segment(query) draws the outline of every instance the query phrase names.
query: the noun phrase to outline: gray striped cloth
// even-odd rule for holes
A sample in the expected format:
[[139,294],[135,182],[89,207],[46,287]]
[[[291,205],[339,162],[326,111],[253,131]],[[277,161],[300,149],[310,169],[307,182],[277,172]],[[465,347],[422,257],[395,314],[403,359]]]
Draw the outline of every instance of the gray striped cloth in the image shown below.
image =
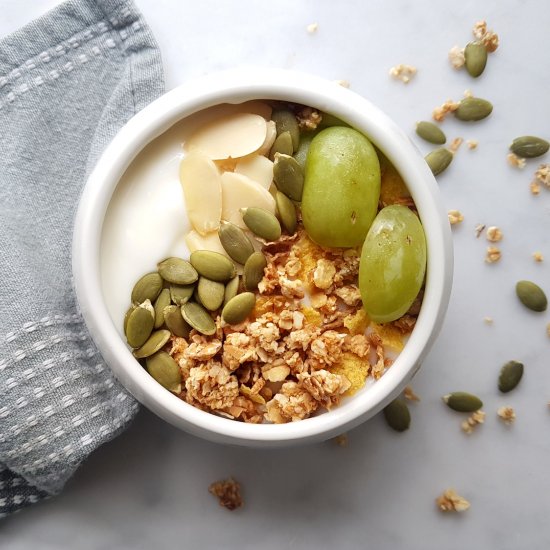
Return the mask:
[[80,463],[95,449],[124,429],[137,412],[137,405],[112,376],[90,338],[76,306],[71,280],[71,248],[73,219],[86,176],[107,143],[130,117],[162,93],[164,88],[161,59],[155,40],[132,3],[126,0],[70,0],[0,42],[0,517],[59,492]]

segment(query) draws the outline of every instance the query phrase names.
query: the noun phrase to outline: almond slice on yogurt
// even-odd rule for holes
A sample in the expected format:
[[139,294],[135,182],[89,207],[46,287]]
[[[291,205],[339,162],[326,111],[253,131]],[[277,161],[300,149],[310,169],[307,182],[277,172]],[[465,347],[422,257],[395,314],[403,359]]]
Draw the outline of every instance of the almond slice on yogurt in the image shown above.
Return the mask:
[[253,154],[238,161],[235,168],[235,172],[246,176],[261,185],[264,188],[268,190],[273,180],[273,162],[263,155]]
[[257,153],[259,155],[268,156],[277,136],[276,127],[276,123],[270,119],[267,123],[266,130],[267,130],[266,135],[264,142],[258,150]]

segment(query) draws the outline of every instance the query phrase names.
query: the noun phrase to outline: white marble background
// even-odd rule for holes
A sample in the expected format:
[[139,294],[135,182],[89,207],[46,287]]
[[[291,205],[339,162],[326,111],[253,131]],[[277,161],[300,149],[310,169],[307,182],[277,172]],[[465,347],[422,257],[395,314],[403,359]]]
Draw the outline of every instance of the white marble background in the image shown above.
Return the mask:
[[[404,435],[390,431],[379,416],[351,432],[347,449],[330,442],[302,448],[264,451],[217,446],[180,432],[143,410],[128,432],[95,453],[82,467],[62,495],[1,522],[0,547],[5,550],[200,548],[279,549],[341,548],[403,549],[546,549],[550,540],[550,408],[550,338],[545,334],[550,313],[536,314],[523,309],[514,295],[514,282],[524,278],[536,281],[550,293],[550,190],[543,189],[537,198],[530,194],[529,185],[537,160],[521,171],[508,167],[505,157],[510,140],[525,133],[550,138],[550,99],[549,43],[550,4],[545,0],[369,0],[280,0],[273,2],[246,0],[136,0],[158,38],[165,62],[168,88],[195,76],[241,64],[304,69],[330,79],[349,79],[352,89],[371,99],[413,135],[414,122],[428,118],[433,108],[447,98],[460,98],[465,88],[495,103],[492,118],[472,126],[445,121],[447,136],[479,139],[478,151],[468,151],[463,145],[449,171],[438,178],[446,207],[463,211],[466,220],[454,230],[456,262],[452,300],[441,335],[413,384],[422,401],[412,405],[412,427]],[[501,47],[490,58],[486,72],[477,81],[451,69],[446,56],[451,46],[468,43],[473,22],[484,17],[501,36]],[[446,409],[439,396],[455,389],[477,392],[484,399],[487,422],[469,437],[460,431],[461,416]],[[8,33],[56,4],[56,0],[0,0],[0,35]],[[207,490],[209,483],[230,474],[241,480],[247,505],[233,514],[221,508]],[[525,362],[526,373],[518,389],[504,397],[495,386],[500,366],[511,357]],[[501,226],[503,259],[493,266],[483,262],[488,242],[473,235],[476,223]],[[451,485],[472,502],[465,514],[443,515],[435,508],[434,497]],[[408,86],[387,77],[390,66],[405,62],[418,66],[418,75]],[[517,422],[509,428],[496,419],[496,409],[506,403],[516,408]],[[539,249],[547,258],[537,265],[530,254]],[[317,34],[307,34],[306,25],[318,22]],[[484,316],[494,317],[493,326],[484,324]]]

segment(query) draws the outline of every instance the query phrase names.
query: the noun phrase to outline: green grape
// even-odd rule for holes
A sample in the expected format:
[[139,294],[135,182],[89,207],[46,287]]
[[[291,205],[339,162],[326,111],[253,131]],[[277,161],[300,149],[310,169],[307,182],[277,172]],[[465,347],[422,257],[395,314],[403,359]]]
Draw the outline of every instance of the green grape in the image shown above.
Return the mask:
[[426,268],[426,243],[423,228],[417,216],[407,207],[400,205],[391,205],[382,209],[375,218],[364,242],[360,261],[359,278],[359,285],[364,308],[373,321],[381,323],[390,322],[404,315],[410,307],[422,286]]
[[304,226],[309,236],[319,245],[329,247],[352,247],[361,245],[376,214],[380,192],[380,164],[374,148],[369,140],[356,130],[345,127],[331,127],[321,131],[313,138],[307,154],[302,202],[302,214]]

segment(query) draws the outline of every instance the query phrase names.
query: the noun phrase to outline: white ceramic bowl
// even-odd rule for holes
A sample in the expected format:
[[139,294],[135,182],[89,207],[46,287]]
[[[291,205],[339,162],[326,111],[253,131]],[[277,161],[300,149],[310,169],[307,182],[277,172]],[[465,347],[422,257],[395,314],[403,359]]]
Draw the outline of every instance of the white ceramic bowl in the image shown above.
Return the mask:
[[[120,131],[105,151],[86,184],[76,218],[73,247],[73,268],[76,293],[84,318],[93,338],[107,363],[120,381],[136,399],[165,420],[182,429],[213,441],[254,446],[278,446],[327,439],[353,427],[373,416],[400,393],[416,372],[440,329],[450,296],[453,261],[451,235],[446,213],[441,204],[435,180],[419,152],[402,130],[377,108],[359,95],[334,83],[310,75],[280,70],[238,70],[211,75],[181,86],[167,93],[132,118]],[[413,197],[426,233],[428,250],[427,279],[422,308],[413,333],[395,362],[382,378],[353,396],[331,411],[302,421],[281,425],[241,423],[204,412],[187,404],[161,387],[136,362],[116,328],[106,307],[102,292],[100,272],[100,248],[102,228],[107,208],[119,180],[136,155],[150,142],[178,121],[200,110],[222,103],[239,103],[251,99],[285,100],[305,104],[337,116],[368,136],[384,153],[403,176]]]

